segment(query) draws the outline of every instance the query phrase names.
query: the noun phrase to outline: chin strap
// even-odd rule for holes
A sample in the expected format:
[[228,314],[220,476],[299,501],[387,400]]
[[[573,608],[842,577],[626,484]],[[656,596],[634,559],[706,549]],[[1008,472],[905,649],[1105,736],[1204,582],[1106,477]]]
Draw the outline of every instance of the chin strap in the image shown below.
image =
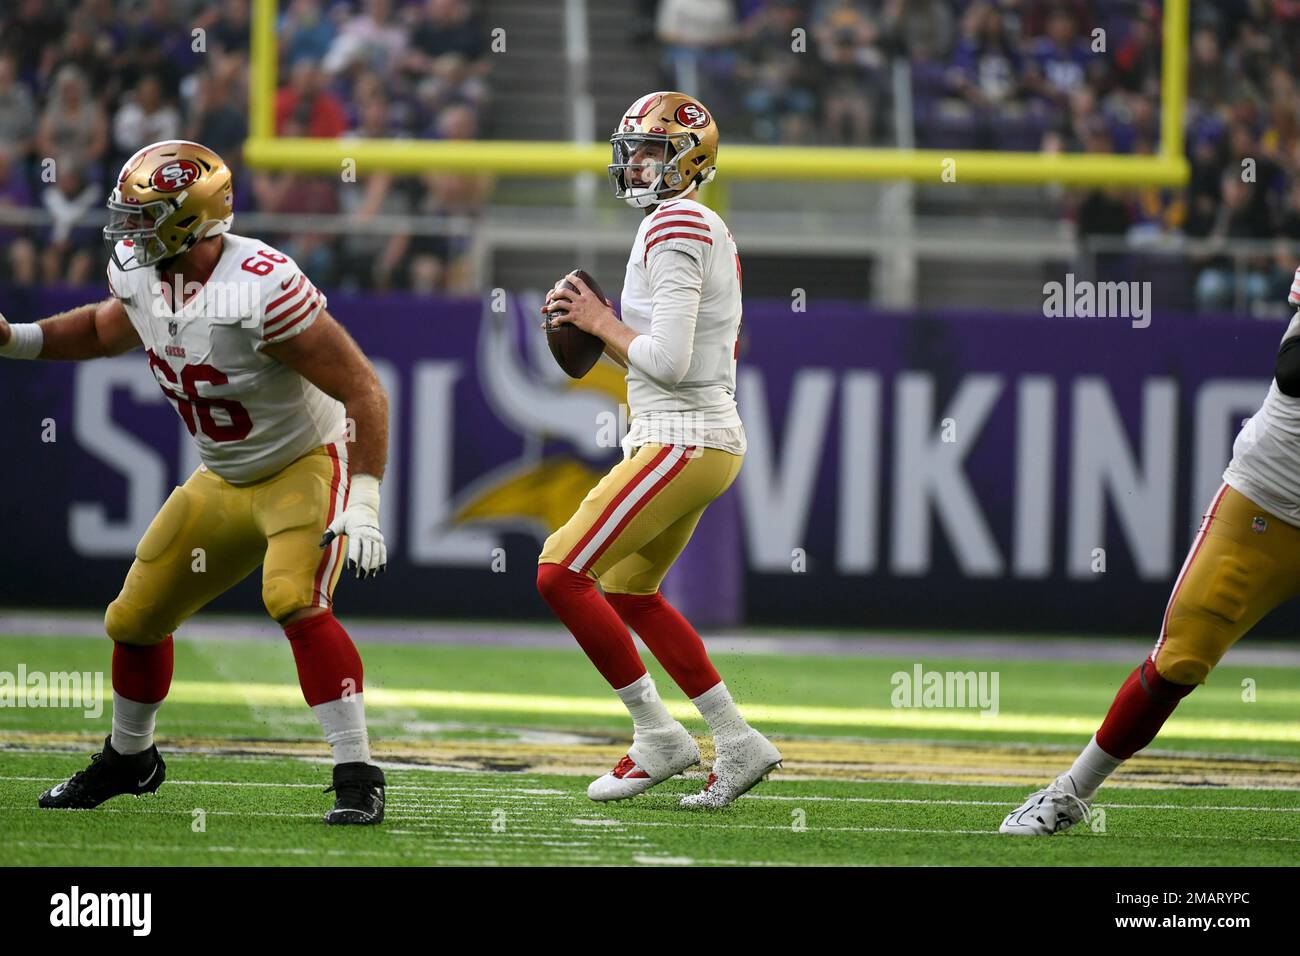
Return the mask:
[[[656,204],[687,198],[697,189],[697,183],[693,181],[683,192],[667,197],[658,197],[650,187],[634,187],[628,190],[628,195],[624,196],[624,201],[634,208],[643,209]],[[709,183],[716,172],[715,167],[703,178],[702,183]]]

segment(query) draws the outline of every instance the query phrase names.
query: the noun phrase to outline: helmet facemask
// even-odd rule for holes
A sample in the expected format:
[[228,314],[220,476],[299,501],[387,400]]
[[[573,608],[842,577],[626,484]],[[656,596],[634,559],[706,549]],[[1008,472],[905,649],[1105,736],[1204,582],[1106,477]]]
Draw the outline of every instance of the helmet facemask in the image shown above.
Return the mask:
[[[173,225],[168,220],[180,211],[180,201],[161,200],[140,204],[122,202],[110,197],[107,206],[110,212],[108,224],[103,228],[103,237],[115,266],[124,271],[151,266],[184,250],[170,250],[158,233]],[[127,242],[130,255],[120,255],[119,243]]]
[[[633,132],[615,134],[611,139],[614,160],[607,168],[617,197],[635,208],[644,208],[688,192],[695,184],[690,174],[680,169],[679,160],[698,144],[698,139],[689,133],[663,134]],[[653,145],[659,145],[661,158],[636,161],[639,153]],[[650,176],[643,175],[644,170],[649,170]]]

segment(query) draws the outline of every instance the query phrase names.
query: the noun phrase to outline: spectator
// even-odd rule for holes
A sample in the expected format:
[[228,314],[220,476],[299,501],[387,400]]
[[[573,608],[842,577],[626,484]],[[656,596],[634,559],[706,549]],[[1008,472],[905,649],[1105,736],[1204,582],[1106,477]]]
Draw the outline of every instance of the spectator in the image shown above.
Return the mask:
[[740,20],[734,0],[661,0],[656,16],[656,35],[663,48],[663,67],[668,89],[695,91],[720,116],[736,108],[732,81],[737,59],[733,46],[740,38]]
[[1091,75],[1095,76],[1094,64],[1102,61],[1095,60],[1088,46],[1078,37],[1076,15],[1066,6],[1054,8],[1047,19],[1046,34],[1033,42],[1028,60],[1027,86],[1054,112],[1063,108],[1071,95],[1086,85]]
[[280,52],[282,64],[291,71],[299,62],[305,60],[316,62],[323,60],[334,42],[336,31],[334,23],[322,13],[320,0],[293,0],[279,22],[277,31],[280,38]]
[[878,29],[861,4],[850,0],[835,0],[822,6],[813,26],[823,77],[821,89],[825,140],[830,143],[865,144],[870,138],[875,118],[872,103],[872,93],[879,86],[884,60],[877,43],[879,39]]
[[348,125],[343,103],[325,86],[325,75],[317,64],[308,60],[301,60],[293,67],[289,84],[278,92],[276,102],[276,125],[278,134],[293,115],[305,115],[307,119],[305,126],[308,136],[324,138],[339,138],[346,130]]
[[745,91],[744,104],[752,134],[758,140],[768,142],[813,142],[817,132],[818,99],[813,91],[813,78],[806,66],[807,56],[792,55],[791,41],[795,29],[803,26],[799,6],[789,0],[763,0],[762,5],[743,23],[745,57],[738,66],[737,77]]
[[96,271],[96,262],[92,255],[100,250],[98,229],[76,225],[89,212],[103,202],[102,191],[96,183],[88,181],[81,166],[73,156],[57,157],[57,176],[54,182],[43,191],[41,197],[42,204],[51,217],[52,224],[41,251],[41,281],[47,284],[87,284]]
[[954,34],[952,6],[943,0],[886,0],[883,11],[884,26],[895,48],[908,58],[913,65],[942,61],[950,49]]
[[1267,297],[1270,284],[1270,264],[1268,255],[1251,255],[1240,260],[1241,269],[1224,247],[1230,239],[1262,240],[1272,236],[1272,227],[1267,210],[1255,200],[1250,186],[1242,181],[1240,174],[1229,168],[1221,176],[1220,189],[1223,200],[1204,238],[1209,240],[1211,251],[1196,258],[1201,268],[1195,284],[1195,298],[1198,309],[1209,311],[1223,311]]
[[375,70],[386,76],[403,60],[407,42],[406,29],[394,18],[391,0],[364,0],[364,11],[348,19],[340,30],[322,64],[325,71],[332,75],[347,72],[358,66]]
[[[410,214],[409,182],[388,174],[369,174],[361,182],[344,184],[340,198],[343,211],[361,228],[347,235],[342,243],[341,281],[348,285],[386,290],[394,287],[399,277],[404,257],[411,238],[409,232],[399,229],[373,231],[364,227],[378,220],[398,220]],[[371,99],[362,107],[362,123],[350,136],[369,138],[388,136],[391,130],[387,104],[383,99]]]
[[181,118],[176,108],[164,101],[161,81],[153,74],[144,74],[137,83],[132,97],[119,108],[113,126],[114,145],[124,157],[128,157],[144,145],[164,140],[180,138]]
[[428,116],[436,116],[451,102],[465,102],[479,106],[486,100],[487,90],[485,79],[488,70],[486,30],[463,0],[426,0],[410,36],[410,43],[402,64],[413,83],[417,97]]
[[36,114],[32,96],[27,86],[17,77],[17,60],[11,55],[0,55],[0,142],[20,160],[30,153],[36,128]]
[[[427,295],[438,289],[459,292],[471,291],[468,264],[469,240],[461,235],[413,235],[407,251],[412,289]],[[422,177],[422,190],[416,211],[446,223],[450,217],[478,218],[482,215],[493,186],[493,179],[490,175],[429,173]],[[475,113],[467,104],[449,106],[439,119],[437,131],[440,138],[452,140],[474,139],[478,134]]]
[[[6,250],[0,264],[0,273],[18,284],[27,285],[34,284],[38,279],[35,245],[28,236],[27,227],[20,225],[0,225],[0,246]],[[33,205],[33,196],[17,154],[0,147],[0,213],[22,210]]]
[[188,138],[206,145],[216,151],[235,170],[242,165],[242,144],[247,135],[246,112],[235,105],[246,96],[240,82],[241,73],[236,64],[222,64],[200,74],[191,121],[188,127]]
[[[334,215],[340,211],[338,194],[339,184],[336,177],[304,174],[296,172],[267,172],[259,172],[252,181],[258,210],[289,215],[305,214],[318,215]],[[330,284],[334,278],[333,236],[325,233],[296,232],[281,240],[281,248],[303,267],[317,284]],[[285,136],[305,136],[307,132],[300,117],[291,117],[285,128]]]
[[42,116],[36,138],[36,150],[41,158],[57,157],[73,163],[83,180],[99,178],[101,163],[106,155],[108,143],[108,123],[103,109],[98,102],[90,97],[84,77],[74,66],[64,66],[56,76],[49,103]]
[[0,23],[0,52],[13,57],[17,62],[19,78],[26,82],[33,82],[36,78],[38,69],[44,58],[47,47],[58,43],[65,29],[66,20],[45,0],[19,0],[18,4],[6,4],[8,13]]

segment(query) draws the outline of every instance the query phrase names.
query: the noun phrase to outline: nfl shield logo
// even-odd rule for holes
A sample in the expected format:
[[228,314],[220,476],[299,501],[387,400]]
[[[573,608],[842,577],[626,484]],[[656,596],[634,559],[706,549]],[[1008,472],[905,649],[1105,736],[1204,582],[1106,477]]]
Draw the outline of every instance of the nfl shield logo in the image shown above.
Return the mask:
[[173,337],[176,335],[178,327],[178,323],[174,320],[168,322],[168,329],[169,335]]
[[1265,533],[1267,526],[1266,520],[1260,516],[1253,517],[1252,526],[1252,531],[1258,534]]

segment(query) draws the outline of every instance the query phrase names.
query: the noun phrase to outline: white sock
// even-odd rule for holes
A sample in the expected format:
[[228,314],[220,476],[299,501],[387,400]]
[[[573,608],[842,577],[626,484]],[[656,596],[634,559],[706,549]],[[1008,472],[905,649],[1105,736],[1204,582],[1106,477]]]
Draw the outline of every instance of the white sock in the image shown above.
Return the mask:
[[692,700],[709,727],[716,742],[720,738],[735,737],[751,729],[739,712],[724,682],[720,682],[716,685]]
[[1070,770],[1061,780],[1062,783],[1068,782],[1072,787],[1075,795],[1085,800],[1091,799],[1101,785],[1125,760],[1112,757],[1100,748],[1094,736],[1078,757]]
[[657,692],[656,686],[651,676],[647,673],[636,681],[615,691],[627,708],[633,720],[635,733],[661,731],[672,727],[676,722],[668,712]]
[[343,698],[315,705],[311,709],[316,716],[331,748],[335,764],[358,762],[370,763],[371,759],[362,693]]
[[112,727],[110,741],[112,747],[117,753],[126,755],[140,753],[149,749],[154,744],[155,717],[163,702],[143,703],[128,699],[113,691]]

